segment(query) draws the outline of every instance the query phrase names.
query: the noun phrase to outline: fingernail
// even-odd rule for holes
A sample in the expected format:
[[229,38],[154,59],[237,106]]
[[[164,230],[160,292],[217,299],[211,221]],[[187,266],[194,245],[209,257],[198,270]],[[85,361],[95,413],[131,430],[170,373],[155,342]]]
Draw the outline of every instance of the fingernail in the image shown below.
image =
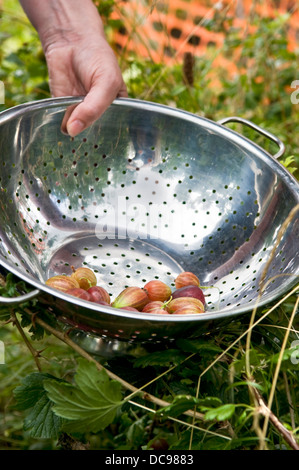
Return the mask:
[[76,119],[70,123],[67,123],[67,131],[70,136],[73,137],[80,133],[84,128],[84,123],[80,120]]

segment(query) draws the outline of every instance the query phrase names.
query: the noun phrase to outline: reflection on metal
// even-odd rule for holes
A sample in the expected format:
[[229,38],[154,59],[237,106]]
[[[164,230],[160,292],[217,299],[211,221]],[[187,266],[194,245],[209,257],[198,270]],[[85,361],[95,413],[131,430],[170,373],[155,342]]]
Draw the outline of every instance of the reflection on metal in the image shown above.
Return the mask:
[[[252,310],[259,295],[261,275],[270,258],[280,228],[292,209],[299,203],[298,183],[272,155],[222,124],[179,110],[147,102],[127,99],[117,99],[96,123],[74,139],[62,134],[60,127],[66,108],[80,102],[81,98],[57,98],[18,106],[0,114],[0,162],[1,170],[0,193],[0,261],[3,267],[31,285],[40,302],[76,329],[109,342],[109,348],[120,342],[165,342],[182,335],[197,336]],[[93,304],[74,298],[45,286],[44,281],[55,274],[69,274],[72,267],[87,266],[95,271],[99,285],[105,286],[113,298],[125,287],[136,285],[141,287],[150,279],[161,279],[173,288],[175,277],[182,271],[194,271],[206,288],[206,313],[198,315],[159,315],[128,312]],[[292,287],[298,278],[298,245],[299,223],[297,213],[288,226],[271,260],[265,281],[267,286],[260,300],[260,306],[272,301]],[[284,145],[275,138],[281,155]]]

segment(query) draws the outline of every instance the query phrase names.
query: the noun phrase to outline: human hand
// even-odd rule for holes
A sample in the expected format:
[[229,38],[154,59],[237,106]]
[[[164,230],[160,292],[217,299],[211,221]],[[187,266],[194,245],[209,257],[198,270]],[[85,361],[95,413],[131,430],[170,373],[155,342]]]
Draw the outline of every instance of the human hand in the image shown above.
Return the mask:
[[52,96],[56,97],[67,96],[85,96],[84,101],[77,106],[68,109],[63,120],[62,126],[62,130],[72,136],[76,135],[93,123],[100,116],[116,97],[126,97],[127,93],[118,64],[113,52],[105,39],[96,35],[92,38],[91,36],[73,41],[71,45],[67,46],[56,46],[54,42],[46,52],[46,57],[49,74],[49,83]]
[[62,130],[73,137],[85,129],[99,118],[116,97],[127,97],[127,91],[115,54],[106,40],[101,19],[91,0],[53,0],[45,2],[38,0],[22,0],[21,3],[29,18],[39,33],[43,47],[48,67],[50,91],[53,97],[72,96],[84,96],[84,100],[79,104],[67,110],[62,125]]

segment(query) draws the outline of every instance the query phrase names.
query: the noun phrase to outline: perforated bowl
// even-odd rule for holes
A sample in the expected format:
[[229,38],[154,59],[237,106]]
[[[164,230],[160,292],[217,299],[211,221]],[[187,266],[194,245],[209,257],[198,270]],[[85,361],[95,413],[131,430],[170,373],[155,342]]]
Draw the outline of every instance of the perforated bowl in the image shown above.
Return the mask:
[[[278,244],[277,239],[284,221],[299,203],[299,184],[277,160],[284,150],[283,144],[273,135],[244,120],[233,118],[253,127],[277,143],[280,149],[274,157],[253,142],[224,126],[224,121],[218,123],[183,111],[152,103],[129,99],[117,99],[93,126],[74,139],[61,133],[60,127],[66,108],[80,102],[82,98],[56,98],[21,105],[0,113],[0,164],[1,168],[0,265],[35,288],[32,292],[13,299],[2,298],[1,302],[22,302],[35,296],[61,320],[96,337],[128,342],[164,341],[187,335],[194,337],[253,309],[258,298],[260,305],[271,302],[292,287],[298,279],[298,214],[293,215]],[[83,265],[95,270],[99,284],[108,290],[112,298],[127,286],[143,286],[148,280],[159,279],[174,287],[174,279],[182,271],[194,271],[206,288],[206,312],[198,315],[160,315],[131,312],[94,304],[75,298],[45,286],[45,280],[56,274],[71,274],[71,266],[78,267]]]

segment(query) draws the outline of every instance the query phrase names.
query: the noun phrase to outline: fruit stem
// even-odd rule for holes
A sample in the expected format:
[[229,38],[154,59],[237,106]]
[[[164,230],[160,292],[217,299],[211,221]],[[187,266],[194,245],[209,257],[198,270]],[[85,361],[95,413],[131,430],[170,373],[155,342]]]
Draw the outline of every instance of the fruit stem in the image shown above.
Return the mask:
[[169,304],[172,299],[172,296],[170,296],[170,298],[166,301],[165,301],[161,307],[161,309],[165,309],[165,307]]
[[212,285],[210,286],[205,286],[199,285],[199,288],[204,289],[217,288],[217,287]]

